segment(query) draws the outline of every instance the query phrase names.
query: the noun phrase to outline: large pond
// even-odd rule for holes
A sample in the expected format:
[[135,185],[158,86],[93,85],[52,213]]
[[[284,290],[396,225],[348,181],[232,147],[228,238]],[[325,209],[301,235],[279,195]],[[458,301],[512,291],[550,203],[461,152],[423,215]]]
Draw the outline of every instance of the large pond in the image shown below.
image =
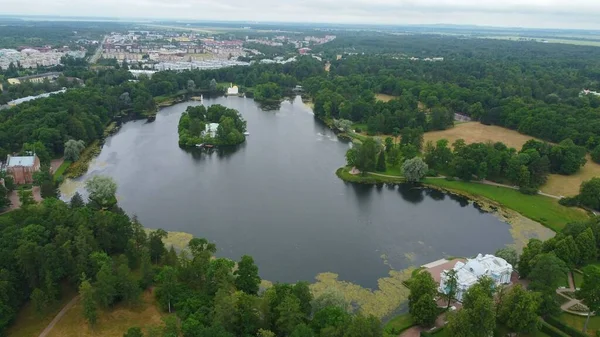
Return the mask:
[[[245,254],[252,255],[259,266],[261,276],[271,281],[292,282],[300,280],[312,281],[318,273],[331,272],[339,274],[339,279],[377,289],[377,280],[387,275],[391,268],[398,270],[423,264],[447,256],[472,256],[480,252],[488,253],[513,242],[509,226],[493,215],[481,211],[463,199],[432,190],[407,187],[393,188],[347,184],[336,177],[335,170],[344,164],[344,155],[350,144],[341,141],[325,126],[315,119],[311,111],[298,97],[293,102],[285,101],[277,111],[263,111],[253,100],[236,97],[222,97],[203,101],[204,105],[219,104],[239,110],[246,120],[249,133],[246,143],[236,149],[213,153],[187,152],[178,147],[177,123],[186,106],[201,104],[193,101],[162,109],[158,114],[155,122],[137,121],[126,123],[117,134],[107,139],[99,157],[91,163],[89,172],[79,182],[98,174],[112,176],[118,184],[119,205],[131,215],[137,215],[144,226],[188,233],[216,242],[219,256],[238,259]],[[66,199],[72,191],[63,191]]]

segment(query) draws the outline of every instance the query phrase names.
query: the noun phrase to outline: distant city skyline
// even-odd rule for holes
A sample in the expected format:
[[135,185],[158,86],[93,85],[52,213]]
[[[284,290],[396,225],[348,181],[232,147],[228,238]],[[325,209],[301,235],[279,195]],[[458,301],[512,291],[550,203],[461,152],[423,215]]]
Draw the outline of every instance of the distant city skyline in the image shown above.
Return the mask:
[[588,0],[572,0],[567,2],[558,0],[506,0],[502,1],[480,0],[289,0],[256,0],[252,1],[232,0],[168,0],[132,0],[128,1],[108,0],[57,0],[53,1],[39,0],[2,0],[2,14],[27,16],[36,15],[95,17],[109,17],[128,19],[155,19],[227,21],[289,22],[399,25],[436,24],[473,25],[505,27],[581,29],[600,29],[600,2]]

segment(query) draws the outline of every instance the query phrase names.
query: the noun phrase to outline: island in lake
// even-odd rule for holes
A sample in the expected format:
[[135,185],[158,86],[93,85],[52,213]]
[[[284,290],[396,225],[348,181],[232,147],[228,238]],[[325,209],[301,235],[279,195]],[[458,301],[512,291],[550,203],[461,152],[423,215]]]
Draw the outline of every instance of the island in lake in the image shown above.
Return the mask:
[[180,147],[194,147],[204,145],[219,145],[228,146],[241,144],[245,141],[246,127],[246,122],[242,117],[238,110],[232,109],[219,104],[215,104],[207,108],[203,105],[195,106],[189,106],[181,116],[178,124],[179,142]]

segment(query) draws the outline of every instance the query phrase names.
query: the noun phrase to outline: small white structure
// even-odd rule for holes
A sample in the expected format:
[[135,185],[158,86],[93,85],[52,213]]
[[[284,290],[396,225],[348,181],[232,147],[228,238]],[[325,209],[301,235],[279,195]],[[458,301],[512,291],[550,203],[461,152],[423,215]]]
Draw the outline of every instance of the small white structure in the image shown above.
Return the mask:
[[231,84],[231,85],[227,90],[227,95],[237,95],[239,94],[239,90],[238,87]]
[[213,138],[215,138],[219,124],[217,123],[208,123],[210,124],[206,124],[204,134],[203,132],[203,136],[205,136],[207,135]]
[[[467,259],[466,263],[458,261],[453,268],[456,272],[457,282],[457,286],[455,298],[462,303],[463,294],[482,277],[487,276],[493,280],[496,286],[503,284],[510,284],[513,267],[504,259],[488,254],[483,256],[479,253],[475,259]],[[449,270],[444,270],[441,274],[440,284],[438,290],[442,293],[447,294],[450,289],[446,285],[448,278],[448,274]]]

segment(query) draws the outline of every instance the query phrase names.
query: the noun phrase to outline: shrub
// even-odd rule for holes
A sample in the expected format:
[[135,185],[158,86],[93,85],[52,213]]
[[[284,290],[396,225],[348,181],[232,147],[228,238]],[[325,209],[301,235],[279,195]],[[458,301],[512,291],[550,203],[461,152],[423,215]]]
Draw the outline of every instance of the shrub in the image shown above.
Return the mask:
[[568,335],[559,330],[545,322],[542,322],[542,323],[540,327],[540,331],[551,337],[568,337]]
[[528,195],[537,195],[538,193],[538,189],[533,187],[529,187],[523,186],[525,187],[520,187],[519,190],[522,193]]
[[552,316],[547,316],[549,317],[545,317],[545,321],[551,325],[565,333],[569,336],[574,337],[589,337],[585,334],[577,329],[574,328],[565,324],[565,323],[561,321],[557,318]]
[[561,198],[558,203],[564,206],[571,207],[577,206],[579,205],[579,201],[577,197],[577,196],[573,197],[567,197]]
[[354,131],[357,133],[361,133],[362,131],[363,130],[359,127],[356,127]]

